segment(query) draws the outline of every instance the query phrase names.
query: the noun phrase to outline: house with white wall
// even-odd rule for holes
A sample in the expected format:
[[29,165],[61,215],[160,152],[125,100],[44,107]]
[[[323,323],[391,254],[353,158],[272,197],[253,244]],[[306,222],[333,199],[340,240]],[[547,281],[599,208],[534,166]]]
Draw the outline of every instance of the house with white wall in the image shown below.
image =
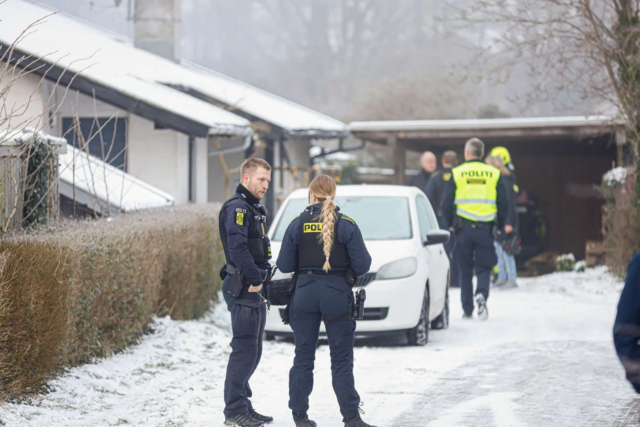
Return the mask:
[[[172,19],[180,0],[137,0],[136,5],[136,36],[138,40],[133,41],[26,0],[9,0],[0,6],[7,19],[0,22],[0,47],[4,53],[13,46],[11,60],[19,67],[33,72],[20,82],[20,90],[12,91],[16,106],[32,99],[26,114],[41,118],[41,130],[56,136],[64,137],[75,146],[88,145],[91,153],[173,197],[176,203],[222,201],[240,178],[234,170],[245,158],[255,153],[274,165],[273,191],[268,193],[267,204],[275,208],[277,199],[282,199],[297,181],[299,185],[309,178],[311,163],[309,149],[318,140],[338,140],[348,135],[348,127],[339,121],[228,77],[181,60],[179,56],[179,20]],[[24,35],[23,30],[37,22],[36,26]]]

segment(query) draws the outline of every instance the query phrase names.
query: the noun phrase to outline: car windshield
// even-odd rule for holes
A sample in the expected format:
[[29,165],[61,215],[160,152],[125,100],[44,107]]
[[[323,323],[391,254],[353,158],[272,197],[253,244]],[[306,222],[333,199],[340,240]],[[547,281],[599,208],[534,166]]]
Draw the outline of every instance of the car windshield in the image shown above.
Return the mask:
[[[363,196],[343,197],[336,197],[336,204],[340,207],[340,211],[352,218],[358,225],[365,240],[399,240],[412,238],[412,232],[408,201],[406,197]],[[307,199],[291,199],[285,207],[279,222],[276,226],[272,241],[281,241],[289,224],[307,207]]]

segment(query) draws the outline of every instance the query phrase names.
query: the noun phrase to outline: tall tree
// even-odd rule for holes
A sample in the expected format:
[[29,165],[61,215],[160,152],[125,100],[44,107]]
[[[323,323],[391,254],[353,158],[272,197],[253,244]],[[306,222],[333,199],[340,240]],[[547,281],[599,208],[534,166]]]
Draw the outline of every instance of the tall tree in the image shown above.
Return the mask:
[[490,35],[477,46],[479,53],[469,68],[477,72],[476,78],[504,82],[516,68],[525,66],[538,82],[527,95],[533,102],[556,97],[559,92],[570,92],[574,94],[573,102],[589,102],[601,112],[614,110],[626,120],[627,139],[634,147],[634,161],[637,162],[640,139],[640,24],[639,20],[640,4],[637,0],[471,0],[465,9],[451,2],[458,20],[467,28],[470,24],[483,29]]

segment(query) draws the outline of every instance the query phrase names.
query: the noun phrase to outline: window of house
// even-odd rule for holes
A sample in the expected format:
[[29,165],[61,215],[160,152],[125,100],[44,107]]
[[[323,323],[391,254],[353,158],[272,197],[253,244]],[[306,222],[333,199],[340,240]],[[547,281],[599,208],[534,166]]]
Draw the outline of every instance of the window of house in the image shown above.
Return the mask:
[[74,118],[63,118],[62,123],[63,134],[68,143],[79,149],[88,150],[90,154],[105,161],[113,166],[126,172],[126,148],[127,122],[125,118],[80,118],[76,126]]

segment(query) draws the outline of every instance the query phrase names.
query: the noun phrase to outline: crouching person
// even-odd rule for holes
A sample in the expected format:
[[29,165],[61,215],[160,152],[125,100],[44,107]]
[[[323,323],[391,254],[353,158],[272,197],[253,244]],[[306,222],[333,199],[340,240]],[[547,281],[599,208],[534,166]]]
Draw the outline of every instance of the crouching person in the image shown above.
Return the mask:
[[371,264],[371,258],[366,248],[359,228],[351,218],[340,213],[334,202],[336,187],[335,179],[321,174],[311,182],[309,189],[309,206],[291,223],[286,231],[277,263],[279,269],[284,272],[296,272],[298,277],[295,292],[290,304],[289,317],[295,340],[295,360],[289,376],[290,407],[296,427],[315,427],[316,423],[308,418],[309,399],[313,386],[313,374],[315,355],[321,323],[324,319],[330,348],[332,377],[333,386],[346,427],[372,427],[360,418],[360,398],[355,388],[353,371],[356,322],[352,318],[350,309],[354,301],[352,289],[355,277],[367,273]]
[[249,159],[241,165],[241,182],[237,188],[235,195],[224,204],[220,212],[219,223],[220,234],[227,263],[221,272],[221,276],[224,280],[222,288],[224,297],[231,315],[233,336],[231,343],[232,351],[229,358],[226,375],[224,391],[225,407],[225,425],[248,427],[258,427],[273,421],[272,417],[261,415],[254,409],[250,400],[252,396],[249,380],[257,368],[261,358],[263,334],[266,320],[266,308],[263,295],[263,272],[270,267],[271,249],[267,235],[266,212],[260,202],[269,186],[271,175],[271,166],[263,159]]

